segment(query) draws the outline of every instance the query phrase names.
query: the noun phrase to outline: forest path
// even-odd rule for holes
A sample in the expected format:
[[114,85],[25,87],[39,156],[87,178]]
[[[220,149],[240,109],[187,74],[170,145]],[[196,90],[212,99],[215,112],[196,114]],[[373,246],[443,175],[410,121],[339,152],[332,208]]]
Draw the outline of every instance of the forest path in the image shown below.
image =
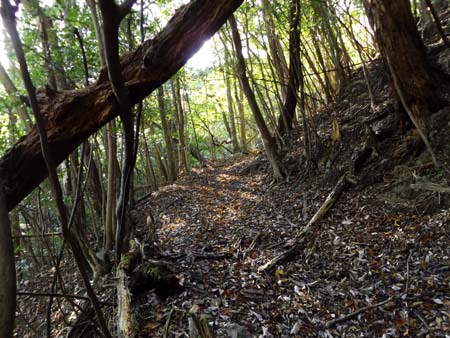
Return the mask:
[[183,253],[189,254],[192,250],[199,252],[231,252],[246,245],[246,241],[261,231],[261,223],[272,223],[274,209],[273,202],[265,198],[262,184],[263,176],[254,176],[248,177],[238,176],[234,169],[217,167],[213,169],[194,170],[190,175],[171,185],[165,187],[153,194],[149,203],[157,222],[159,244],[163,250],[175,255]]
[[[371,337],[430,334],[434,337],[443,337],[450,331],[450,298],[448,292],[450,280],[450,249],[448,245],[450,211],[444,211],[432,217],[420,217],[410,208],[391,208],[370,189],[359,192],[350,189],[344,192],[334,207],[322,221],[314,242],[294,259],[269,272],[260,274],[257,269],[276,255],[286,250],[283,246],[309,219],[320,206],[335,183],[317,182],[304,196],[306,183],[299,179],[271,188],[265,174],[255,173],[246,176],[238,175],[243,163],[234,166],[198,169],[171,185],[164,187],[139,204],[135,212],[140,224],[144,224],[150,209],[156,218],[155,242],[163,259],[171,262],[181,283],[185,286],[185,292],[161,302],[152,292],[139,301],[137,315],[142,326],[141,337],[161,337],[171,312],[169,337],[184,337],[188,330],[188,313],[193,305],[198,305],[200,313],[208,316],[219,337],[227,337],[225,329],[231,322],[247,328],[254,337],[327,337],[327,331],[334,337],[355,336]],[[331,329],[323,327],[330,320],[385,300],[391,297],[395,298],[386,305],[368,311]],[[139,229],[143,235],[149,231],[146,227]]]

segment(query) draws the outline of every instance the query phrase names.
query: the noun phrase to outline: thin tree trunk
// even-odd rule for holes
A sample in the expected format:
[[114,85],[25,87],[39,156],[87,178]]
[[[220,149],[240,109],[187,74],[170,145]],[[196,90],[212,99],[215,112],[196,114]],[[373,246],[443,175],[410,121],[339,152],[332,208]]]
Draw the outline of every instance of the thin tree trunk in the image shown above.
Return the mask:
[[[118,170],[116,170],[117,156],[117,145],[113,130],[114,130],[114,122],[112,121],[106,125],[106,136],[104,139],[103,137],[105,149],[107,149],[107,178],[105,215],[103,219],[104,233],[104,248],[108,251],[112,251],[115,235],[115,231],[116,217],[115,213],[116,207],[117,185]],[[105,67],[106,63],[104,43],[102,31],[98,14],[97,3],[93,0],[87,0],[87,4],[89,8],[93,24],[98,46],[98,52],[101,66]]]
[[242,91],[239,91],[237,82],[233,80],[234,86],[234,95],[237,105],[237,109],[239,114],[240,128],[240,138],[242,150],[244,153],[248,153],[247,134],[247,128],[246,123],[245,112],[243,102],[243,95]]
[[337,17],[336,18],[344,28],[347,32],[350,38],[354,44],[362,65],[363,73],[366,84],[368,91],[372,111],[375,112],[375,101],[371,85],[370,84],[366,62],[363,55],[363,48],[356,36],[353,29],[353,24],[351,20],[351,14],[347,13],[350,20],[349,27]]
[[169,178],[169,174],[162,154],[163,152],[160,145],[156,144],[153,146],[156,156],[157,166],[160,173],[160,175],[163,179],[164,182],[170,182]]
[[287,82],[288,76],[288,68],[284,53],[280,43],[279,38],[276,33],[275,25],[273,21],[272,9],[270,4],[268,0],[262,0],[262,5],[263,15],[266,31],[271,57],[277,73],[279,82],[281,83],[283,98],[286,94],[288,86]]
[[342,50],[338,42],[337,37],[331,26],[329,9],[325,2],[315,2],[313,6],[316,16],[321,22],[321,30],[328,43],[329,49],[334,66],[335,67],[338,81],[338,92],[348,81],[348,77],[346,72],[342,63]]
[[155,173],[155,170],[152,163],[152,155],[149,148],[147,138],[144,134],[143,137],[143,142],[145,155],[144,157],[146,161],[146,165],[147,181],[148,183],[154,191],[158,190],[158,183],[157,185],[158,180]]
[[176,110],[178,118],[178,127],[179,149],[179,158],[181,165],[181,167],[186,173],[189,172],[189,168],[187,160],[186,142],[185,129],[186,122],[185,121],[185,114],[183,106],[181,94],[180,81],[179,77],[176,77],[172,84],[173,91]]
[[239,152],[239,145],[237,137],[235,115],[236,117],[232,96],[231,89],[230,78],[228,74],[224,74],[225,80],[226,89],[227,101],[228,113],[229,111],[230,129],[231,137],[233,148],[233,153],[235,153]]
[[160,114],[161,122],[163,130],[163,134],[166,146],[168,162],[168,169],[169,181],[172,182],[176,180],[176,168],[173,143],[172,135],[167,116],[165,101],[164,89],[162,85],[158,89],[158,103]]
[[116,188],[117,184],[116,183],[117,178],[116,173],[115,167],[116,153],[117,153],[116,144],[113,133],[113,121],[107,125],[106,133],[107,133],[106,140],[107,138],[107,157],[108,161],[107,168],[107,184],[106,207],[106,213],[104,223],[104,248],[109,251],[113,250],[112,249],[115,236],[114,225],[116,223],[115,214]]
[[310,28],[310,31],[312,39],[312,43],[314,47],[315,51],[315,55],[321,70],[324,76],[325,81],[327,89],[330,94],[330,101],[327,102],[332,102],[334,99],[334,95],[331,93],[334,93],[334,89],[328,72],[322,52],[320,48],[320,44],[318,42],[318,33],[316,29],[314,28]]
[[19,97],[18,91],[2,64],[0,62],[0,81],[5,89],[5,90],[12,100],[16,106],[17,112],[21,121],[24,125],[27,131],[30,131],[32,125],[30,117],[23,102]]
[[295,120],[295,116],[297,104],[298,93],[302,79],[301,75],[302,69],[301,71],[302,66],[300,56],[300,33],[299,28],[301,15],[300,0],[294,0],[291,2],[290,13],[290,18],[289,57],[290,61],[289,72],[289,77],[283,109],[278,120],[278,130],[281,135],[284,135],[294,128],[293,124]]
[[302,55],[306,60],[311,70],[315,75],[315,77],[319,83],[320,87],[316,86],[317,88],[317,94],[320,94],[320,90],[321,88],[324,94],[325,94],[325,98],[327,103],[331,101],[331,95],[324,81],[320,75],[321,75],[315,65],[311,57],[308,53],[308,52],[303,49],[302,51]]
[[231,15],[229,21],[232,32],[234,44],[235,45],[237,60],[237,71],[242,89],[247,98],[262,138],[266,153],[269,161],[272,167],[274,178],[277,181],[281,181],[283,178],[282,170],[284,170],[280,161],[275,140],[270,133],[269,129],[268,129],[258,105],[254,93],[251,88],[246,73],[246,67],[244,57],[242,53],[242,44],[237,25],[234,15]]

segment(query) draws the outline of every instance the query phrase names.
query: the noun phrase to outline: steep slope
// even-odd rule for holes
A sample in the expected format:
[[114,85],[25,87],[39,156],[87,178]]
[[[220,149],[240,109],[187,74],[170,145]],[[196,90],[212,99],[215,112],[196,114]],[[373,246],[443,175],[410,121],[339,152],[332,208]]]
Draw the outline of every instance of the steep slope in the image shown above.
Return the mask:
[[[164,261],[171,267],[185,291],[163,300],[152,293],[135,294],[136,309],[141,327],[141,336],[184,336],[188,330],[188,313],[191,308],[206,316],[220,338],[250,332],[247,336],[264,337],[384,337],[415,336],[444,337],[450,334],[450,298],[448,292],[450,280],[449,249],[450,225],[448,176],[444,169],[436,170],[417,136],[389,97],[381,65],[377,61],[371,65],[370,84],[376,95],[377,111],[372,112],[362,72],[355,73],[350,86],[341,93],[338,101],[315,116],[311,124],[316,126],[314,141],[314,164],[305,157],[301,129],[291,135],[292,150],[285,157],[292,174],[286,183],[272,186],[267,164],[263,158],[248,158],[234,164],[196,170],[176,183],[153,193],[138,205],[134,213],[138,225],[137,238],[151,257]],[[312,235],[294,255],[282,261],[272,270],[259,273],[258,268],[276,256],[292,248],[293,240],[323,203],[342,174],[348,176],[353,183],[347,185],[335,204],[319,222]],[[434,147],[442,164],[447,167],[450,162],[450,112],[448,106],[432,117]],[[444,71],[448,71],[449,51],[440,46],[434,46],[429,54]],[[340,131],[340,137],[331,141],[333,121]]]

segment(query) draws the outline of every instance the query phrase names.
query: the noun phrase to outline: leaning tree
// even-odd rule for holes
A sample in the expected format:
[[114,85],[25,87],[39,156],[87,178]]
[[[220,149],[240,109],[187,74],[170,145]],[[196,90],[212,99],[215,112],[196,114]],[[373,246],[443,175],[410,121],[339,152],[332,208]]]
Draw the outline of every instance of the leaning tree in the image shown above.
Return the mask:
[[[152,39],[146,41],[134,51],[121,58],[120,63],[124,83],[129,94],[130,104],[136,104],[146,97],[176,73],[202,45],[204,41],[211,37],[244,0],[192,0],[189,4],[180,8],[162,31]],[[108,77],[108,72],[106,68],[101,71],[96,83],[80,90],[66,91],[56,91],[49,87],[37,91],[36,99],[48,140],[48,147],[56,164],[60,163],[85,140],[108,122],[117,117],[121,110]],[[7,214],[12,209],[48,176],[48,170],[42,152],[39,131],[35,126],[11,148],[0,160],[0,270],[2,277],[0,281],[0,337],[12,337],[12,333],[15,304],[15,285],[14,258],[11,239],[11,232]],[[7,14],[2,5],[2,16]]]

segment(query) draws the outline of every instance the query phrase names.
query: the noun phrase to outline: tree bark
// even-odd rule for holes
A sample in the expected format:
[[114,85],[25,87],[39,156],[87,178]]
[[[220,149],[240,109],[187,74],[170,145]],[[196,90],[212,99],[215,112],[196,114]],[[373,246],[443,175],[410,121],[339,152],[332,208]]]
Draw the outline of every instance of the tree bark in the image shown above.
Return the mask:
[[174,150],[172,134],[172,130],[170,126],[167,118],[167,114],[165,102],[164,87],[160,86],[158,89],[158,103],[164,139],[166,144],[166,148],[168,163],[168,167],[169,181],[172,182],[176,180],[177,176]]
[[[180,8],[169,22],[165,29],[152,40],[147,40],[132,53],[125,55],[121,61],[123,75],[130,94],[130,101],[134,104],[139,102],[175,74],[202,45],[204,41],[213,35],[244,0],[194,0],[189,4]],[[119,114],[118,106],[108,80],[106,69],[103,69],[97,82],[93,85],[79,90],[50,93],[40,90],[38,94],[39,106],[46,120],[46,127],[50,146],[56,162],[60,163],[84,140]],[[35,127],[30,132],[16,143],[0,160],[0,175],[5,181],[5,194],[8,211],[12,209],[38,185],[48,174],[41,152],[39,136]]]
[[[398,81],[398,85],[406,102],[419,126],[426,134],[428,130],[428,118],[431,113],[440,107],[441,103],[435,92],[435,86],[436,78],[426,59],[426,51],[418,33],[408,0],[376,0],[366,3],[369,17],[373,20],[377,41],[386,66],[390,63],[393,74]],[[399,97],[393,82],[391,86],[395,96]]]
[[278,130],[281,135],[285,135],[286,133],[294,128],[295,115],[298,101],[298,92],[303,79],[301,75],[302,69],[301,71],[302,66],[300,56],[300,33],[299,29],[301,13],[300,1],[296,0],[291,2],[290,15],[290,26],[289,49],[290,64],[289,67],[289,78],[283,108],[278,120]]
[[228,74],[224,74],[225,85],[226,87],[227,104],[229,116],[230,126],[230,134],[232,142],[233,148],[233,153],[235,153],[239,152],[239,145],[237,136],[236,125],[236,121],[235,117],[236,115],[235,111],[232,97],[230,76]]
[[172,87],[177,117],[179,145],[178,149],[179,151],[179,159],[181,168],[185,173],[189,172],[189,168],[187,159],[185,129],[186,125],[185,118],[185,114],[183,106],[181,92],[180,79],[178,76],[172,83]]
[[0,337],[5,338],[9,338],[13,336],[14,321],[14,317],[16,305],[16,276],[13,245],[11,234],[11,227],[8,216],[8,211],[6,205],[6,200],[0,185],[0,274],[2,280],[0,283]]
[[268,0],[262,0],[262,9],[267,38],[269,43],[270,54],[277,73],[278,79],[281,85],[283,98],[286,94],[288,73],[288,68],[287,64],[279,38],[276,32],[275,25],[273,19],[273,15],[271,6]]
[[237,109],[239,114],[240,134],[240,138],[242,150],[243,153],[248,153],[247,136],[247,130],[246,123],[245,112],[243,104],[243,95],[242,91],[239,91],[238,88],[236,81],[232,81],[234,82],[234,95],[236,102]]
[[117,173],[115,169],[115,165],[117,149],[116,142],[113,135],[113,124],[109,123],[106,128],[107,149],[107,157],[108,161],[107,168],[107,174],[108,180],[107,184],[106,207],[106,213],[104,221],[104,248],[109,251],[113,249],[113,243],[115,236],[114,226],[115,222],[115,217],[116,191],[116,187]]
[[348,77],[343,64],[343,50],[338,42],[338,38],[335,31],[333,30],[331,20],[332,20],[329,9],[325,2],[315,2],[313,5],[313,9],[316,17],[315,19],[320,21],[320,26],[319,30],[328,42],[329,50],[336,72],[338,92],[344,86],[348,83]]
[[236,21],[233,15],[232,15],[229,20],[236,52],[237,62],[237,72],[242,89],[248,101],[261,136],[269,163],[271,164],[274,178],[277,182],[283,180],[283,168],[279,157],[275,140],[272,136],[266,124],[261,111],[259,107],[254,93],[250,86],[250,84],[246,72],[245,60],[242,51],[242,44]]

